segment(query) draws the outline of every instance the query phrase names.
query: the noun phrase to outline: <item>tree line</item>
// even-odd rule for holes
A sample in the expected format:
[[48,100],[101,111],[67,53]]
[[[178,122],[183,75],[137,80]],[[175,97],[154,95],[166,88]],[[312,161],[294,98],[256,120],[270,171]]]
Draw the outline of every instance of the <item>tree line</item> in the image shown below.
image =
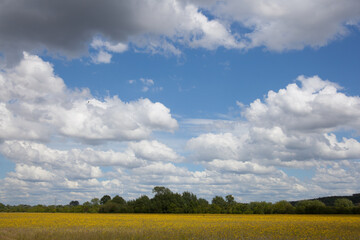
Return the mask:
[[344,198],[338,198],[334,200],[332,205],[327,205],[323,202],[319,200],[304,200],[296,202],[289,202],[284,200],[274,203],[262,201],[258,202],[242,203],[236,202],[232,195],[227,195],[225,198],[221,196],[215,196],[210,203],[205,199],[199,198],[194,194],[189,192],[175,193],[165,187],[158,186],[153,189],[154,197],[150,199],[148,196],[144,195],[136,199],[127,201],[118,195],[112,198],[107,194],[100,198],[95,198],[82,204],[77,201],[72,201],[67,205],[52,205],[48,206],[42,205],[31,206],[27,205],[19,205],[15,206],[5,205],[0,203],[0,212],[65,212],[88,213],[182,213],[189,214],[194,213],[231,214],[360,214],[360,204],[355,205],[351,200]]

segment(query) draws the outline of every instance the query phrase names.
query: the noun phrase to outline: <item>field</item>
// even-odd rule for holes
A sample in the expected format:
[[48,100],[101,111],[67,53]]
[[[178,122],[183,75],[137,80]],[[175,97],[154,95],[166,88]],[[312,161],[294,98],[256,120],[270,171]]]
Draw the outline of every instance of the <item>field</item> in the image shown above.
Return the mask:
[[54,213],[0,213],[0,240],[15,239],[110,239],[313,239],[360,239],[360,216],[350,215],[210,215],[203,215],[137,214],[88,214]]

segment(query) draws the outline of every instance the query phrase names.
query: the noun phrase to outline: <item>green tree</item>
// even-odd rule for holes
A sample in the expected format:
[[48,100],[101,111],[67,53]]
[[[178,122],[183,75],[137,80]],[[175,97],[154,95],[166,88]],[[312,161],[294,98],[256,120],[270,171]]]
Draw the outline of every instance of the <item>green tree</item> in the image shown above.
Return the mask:
[[0,203],[0,212],[2,212],[6,210],[6,206],[4,204]]
[[271,214],[273,211],[272,204],[264,201],[260,202],[251,202],[249,206],[250,206],[250,208],[254,214]]
[[154,195],[168,195],[172,193],[173,192],[169,189],[162,186],[157,186],[153,188],[152,192],[156,194]]
[[206,199],[200,198],[199,198],[197,202],[197,206],[195,210],[195,213],[208,213],[209,211],[209,203]]
[[225,197],[226,201],[226,209],[227,213],[234,213],[236,204],[236,202],[233,196],[232,195],[228,195]]
[[305,214],[303,213],[310,214],[314,214],[325,213],[326,211],[326,205],[322,202],[318,200],[302,200],[304,201],[299,201],[296,205],[296,213]]
[[251,214],[253,213],[251,209],[249,204],[243,203],[236,203],[235,207],[233,211],[233,213],[242,214]]
[[179,194],[175,194],[167,188],[156,186],[158,187],[154,187],[153,192],[155,195],[151,200],[151,211],[157,213],[164,213],[177,212],[180,207],[182,202],[181,197]]
[[95,198],[91,199],[91,204],[94,206],[96,206],[100,204],[100,200],[98,198]]
[[111,200],[111,197],[108,195],[104,195],[100,200],[100,204],[102,205],[106,203]]
[[212,213],[225,213],[226,211],[227,203],[222,196],[216,196],[212,199],[211,210],[212,208]]
[[276,202],[273,206],[273,213],[280,214],[290,214],[295,212],[295,208],[287,201],[283,200],[282,201]]
[[74,207],[79,205],[79,202],[77,201],[71,201],[69,204],[69,205]]
[[126,203],[126,202],[121,196],[117,195],[111,200],[113,202],[121,205],[125,205]]
[[187,192],[183,192],[182,196],[183,204],[183,209],[184,213],[195,213],[196,210],[198,206],[198,201],[196,195],[192,194],[194,193]]
[[119,212],[123,213],[128,212],[127,204],[125,200],[121,197],[118,195],[117,195],[111,200],[110,200],[111,202],[116,204],[118,205],[117,210],[117,212]]
[[120,205],[111,201],[107,201],[106,203],[101,205],[99,211],[101,213],[119,213],[121,209],[120,210]]
[[151,202],[148,196],[144,195],[131,202],[132,207],[134,212],[137,213],[149,213],[151,208]]
[[334,201],[334,205],[335,207],[344,208],[349,208],[354,207],[354,205],[352,201],[346,198],[339,198]]

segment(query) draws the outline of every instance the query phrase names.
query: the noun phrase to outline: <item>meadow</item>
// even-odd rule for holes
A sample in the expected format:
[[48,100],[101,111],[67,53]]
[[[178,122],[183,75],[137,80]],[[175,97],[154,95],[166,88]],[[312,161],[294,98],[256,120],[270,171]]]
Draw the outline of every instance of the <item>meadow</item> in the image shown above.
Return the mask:
[[4,240],[13,239],[100,239],[265,239],[348,239],[360,239],[360,215],[241,215],[217,214],[111,214],[41,213],[0,213],[0,239]]

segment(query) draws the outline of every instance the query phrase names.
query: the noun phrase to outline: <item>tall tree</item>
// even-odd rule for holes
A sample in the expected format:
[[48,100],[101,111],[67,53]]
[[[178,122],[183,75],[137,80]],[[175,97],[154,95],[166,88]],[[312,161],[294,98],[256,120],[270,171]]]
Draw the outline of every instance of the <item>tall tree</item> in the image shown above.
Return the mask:
[[102,205],[111,200],[111,197],[108,195],[104,195],[100,200],[100,204],[102,204]]

